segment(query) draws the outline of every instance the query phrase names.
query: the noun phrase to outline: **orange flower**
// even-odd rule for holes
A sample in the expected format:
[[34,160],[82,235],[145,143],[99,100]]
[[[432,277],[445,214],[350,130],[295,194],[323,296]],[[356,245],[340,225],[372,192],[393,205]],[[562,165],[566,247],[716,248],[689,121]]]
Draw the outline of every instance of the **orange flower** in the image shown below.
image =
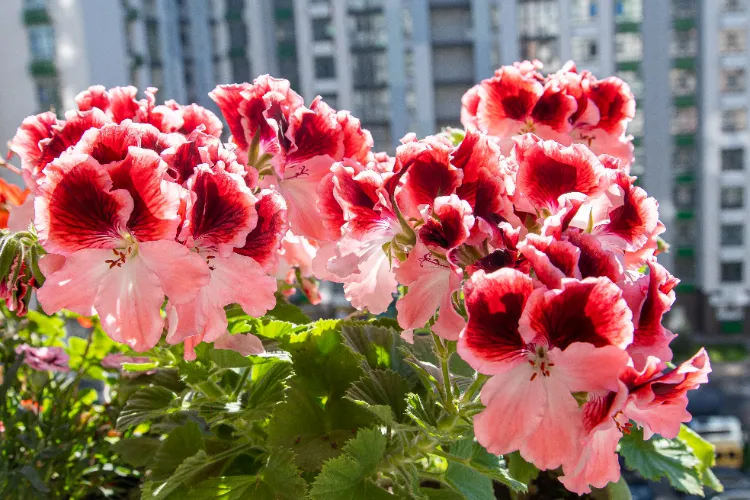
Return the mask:
[[9,183],[0,177],[0,230],[8,227],[9,210],[11,206],[20,206],[25,200],[29,193],[29,189],[23,190],[17,186]]
[[39,414],[39,407],[40,407],[39,403],[30,399],[26,399],[21,401],[21,406],[24,410],[32,412],[35,414]]

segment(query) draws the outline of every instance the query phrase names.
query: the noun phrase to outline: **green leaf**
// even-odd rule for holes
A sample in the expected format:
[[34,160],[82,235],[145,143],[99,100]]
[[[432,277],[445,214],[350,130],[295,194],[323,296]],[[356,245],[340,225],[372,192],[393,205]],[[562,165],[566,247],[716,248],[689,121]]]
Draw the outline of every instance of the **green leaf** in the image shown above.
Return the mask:
[[183,426],[175,428],[162,443],[153,457],[153,464],[151,471],[150,479],[158,481],[168,479],[178,466],[186,459],[205,449],[202,433],[198,425],[194,421],[189,421]]
[[311,319],[298,307],[285,301],[279,300],[276,305],[272,310],[268,311],[267,316],[275,318],[283,321],[287,321],[298,325],[311,323]]
[[153,459],[156,452],[162,444],[158,439],[147,437],[140,437],[124,438],[112,445],[113,452],[117,453],[123,461],[135,467],[141,467],[146,465]]
[[169,498],[171,494],[175,492],[179,489],[181,494],[185,490],[183,486],[202,478],[210,475],[226,458],[218,459],[214,457],[208,456],[204,450],[200,450],[196,454],[185,459],[177,468],[172,475],[165,480],[150,480],[143,486],[142,500],[163,500]]
[[524,459],[517,450],[514,452],[506,455],[510,476],[521,483],[527,485],[537,478],[540,472],[538,468]]
[[621,476],[617,482],[613,483],[609,483],[604,489],[607,494],[607,500],[632,500],[632,496],[629,488],[625,479]]
[[151,370],[158,367],[158,363],[154,362],[150,362],[148,363],[122,363],[122,369],[132,372],[143,372]]
[[255,365],[252,369],[251,384],[247,399],[242,403],[247,407],[255,409],[262,408],[269,408],[273,405],[283,400],[284,396],[285,382],[292,373],[292,367],[291,363],[285,362],[276,362],[259,365]]
[[450,447],[450,453],[448,458],[448,466],[445,476],[449,484],[469,498],[482,498],[488,491],[493,499],[492,480],[503,483],[515,492],[521,492],[527,489],[526,483],[519,482],[511,477],[505,465],[498,456],[490,454],[477,442],[472,438],[465,438],[458,441]]
[[286,400],[275,407],[267,428],[269,446],[293,449],[297,457],[296,464],[305,471],[316,471],[326,460],[339,456],[343,445],[354,436],[357,428],[372,424],[371,414],[351,401],[339,398],[327,399],[323,396],[311,393],[299,384],[296,378],[292,378],[286,394]]
[[256,476],[236,476],[212,478],[202,482],[190,489],[189,498],[197,500],[240,500],[248,498],[260,500],[297,500],[306,497],[307,483],[301,478],[299,470],[293,466],[293,453],[289,450],[273,450],[269,455],[265,463]]
[[[406,396],[412,388],[411,384],[399,374],[391,370],[383,370],[377,369],[370,371],[359,380],[352,384],[346,394],[349,399],[364,405],[382,419],[386,416],[390,421],[383,420],[388,425],[394,420],[403,421],[406,408]],[[388,409],[388,414],[379,407],[384,407]]]
[[368,366],[372,369],[387,369],[400,370],[400,358],[398,350],[398,342],[394,330],[362,322],[345,322],[341,329],[344,342],[352,351],[362,357]]
[[654,482],[666,477],[672,486],[679,490],[690,494],[703,495],[702,483],[699,471],[701,464],[699,459],[694,456],[692,452],[684,442],[678,439],[671,440],[655,435],[649,441],[644,441],[642,430],[638,429],[633,429],[630,435],[624,435],[620,442],[619,454],[625,459],[625,463],[628,468],[639,472],[645,478]]
[[378,465],[385,455],[386,445],[386,437],[377,429],[363,429],[358,432],[356,437],[348,442],[344,448],[341,456],[325,463],[321,472],[315,479],[309,496],[314,500],[343,500],[393,498],[393,497],[367,480],[376,473]]
[[246,357],[236,351],[227,349],[211,349],[210,354],[210,358],[217,367],[221,369],[251,367],[253,364],[253,359],[250,357]]
[[142,423],[158,419],[165,414],[176,396],[173,392],[165,388],[156,386],[151,386],[140,389],[136,392],[128,399],[117,420],[116,426],[120,431]]
[[700,462],[698,469],[702,480],[702,484],[709,487],[717,492],[723,492],[723,487],[711,470],[715,463],[715,447],[690,428],[683,424],[678,435],[678,439],[682,440],[692,451],[695,456]]
[[426,488],[422,487],[424,488],[419,488],[418,492],[429,500],[464,500],[464,496],[456,491],[448,489],[438,489]]
[[33,310],[29,310],[25,318],[32,323],[31,330],[50,339],[64,338],[66,334],[65,321],[57,315],[48,316],[40,312]]
[[20,470],[21,475],[29,482],[34,489],[42,493],[48,493],[51,491],[44,482],[38,471],[33,467],[29,465],[24,465]]
[[249,498],[256,498],[249,496],[249,492],[255,486],[258,481],[257,476],[225,476],[207,479],[189,490],[189,498],[193,500],[241,500]]

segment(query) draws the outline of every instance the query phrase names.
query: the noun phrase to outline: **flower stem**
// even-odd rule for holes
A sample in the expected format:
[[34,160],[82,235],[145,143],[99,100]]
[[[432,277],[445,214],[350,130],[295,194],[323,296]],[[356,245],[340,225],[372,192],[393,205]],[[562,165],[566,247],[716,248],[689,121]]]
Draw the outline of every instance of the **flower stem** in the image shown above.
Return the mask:
[[246,382],[249,375],[253,367],[247,367],[240,380],[233,392],[231,396],[231,400],[236,400],[239,396],[243,387]]
[[453,400],[453,394],[450,377],[449,364],[450,352],[443,343],[441,338],[432,332],[433,341],[436,347],[436,352],[438,356],[442,371],[443,385],[446,399],[445,404],[448,411],[453,414],[457,413],[457,409]]

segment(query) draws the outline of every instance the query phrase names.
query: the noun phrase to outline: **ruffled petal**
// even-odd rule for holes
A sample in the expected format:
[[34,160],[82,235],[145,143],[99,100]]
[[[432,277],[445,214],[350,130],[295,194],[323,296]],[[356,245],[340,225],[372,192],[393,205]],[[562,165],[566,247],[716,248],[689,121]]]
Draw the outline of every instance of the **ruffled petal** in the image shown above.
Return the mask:
[[519,321],[527,301],[533,290],[531,278],[513,269],[501,269],[490,274],[478,270],[464,286],[469,323],[459,338],[458,352],[464,360],[481,373],[494,374],[506,371],[519,363],[525,364],[524,353],[526,345],[519,333]]
[[491,453],[497,455],[505,454],[521,449],[529,436],[537,428],[544,417],[545,390],[542,383],[528,383],[533,371],[527,363],[521,363],[508,372],[495,375],[481,388],[481,401],[486,407],[483,411],[474,417],[474,432],[479,443]]
[[142,259],[136,257],[128,259],[120,268],[116,266],[104,275],[96,298],[95,308],[101,320],[102,328],[114,341],[126,344],[136,351],[143,352],[155,346],[161,337],[164,325],[160,310],[164,299],[164,294],[158,276],[146,266]]
[[256,200],[240,176],[218,169],[214,171],[206,165],[198,167],[188,182],[188,189],[192,195],[188,200],[186,222],[181,232],[180,239],[189,238],[191,244],[200,248],[215,249],[224,257],[230,255],[234,247],[243,247],[248,235],[255,227],[258,219],[255,207]]
[[556,349],[550,350],[550,359],[554,364],[555,375],[563,382],[570,392],[592,392],[604,395],[607,391],[617,392],[619,388],[619,375],[629,361],[629,355],[623,350],[614,346],[595,347],[591,344],[582,342],[574,342],[561,352]]
[[554,212],[558,209],[560,196],[570,193],[577,192],[590,196],[600,193],[603,189],[604,169],[596,155],[583,145],[577,144],[565,147],[553,141],[544,141],[531,134],[515,138],[514,155],[519,164],[517,179],[519,196],[528,198],[537,209],[546,209]]
[[154,151],[131,147],[124,161],[110,165],[108,170],[115,188],[126,190],[132,196],[134,203],[133,210],[128,223],[128,228],[138,241],[149,241],[175,238],[180,219],[178,212],[180,205],[181,187],[173,183],[164,180],[167,166]]
[[37,298],[44,309],[48,314],[52,314],[62,309],[67,309],[83,316],[90,316],[94,314],[94,304],[99,293],[100,283],[110,270],[110,265],[104,261],[112,258],[112,251],[101,249],[85,249],[72,253],[65,258],[49,253],[40,263],[46,278],[44,285],[37,292]]
[[264,190],[259,193],[255,208],[257,215],[257,223],[252,231],[248,235],[243,246],[234,250],[238,254],[251,257],[266,269],[271,269],[277,260],[278,251],[287,229],[287,206],[283,197],[277,192],[270,190]]
[[474,218],[469,203],[462,200],[454,194],[449,196],[442,196],[435,199],[433,210],[426,210],[423,214],[425,222],[419,230],[419,236],[422,242],[428,246],[441,248],[447,250],[457,247],[466,241],[474,224]]
[[191,301],[198,293],[200,289],[209,283],[209,270],[205,260],[199,254],[192,252],[184,246],[174,241],[167,240],[139,242],[139,259],[158,277],[161,288],[173,304],[179,304]]
[[632,314],[622,296],[622,290],[605,278],[588,278],[583,281],[564,279],[561,290],[536,289],[530,297],[519,323],[520,333],[526,342],[546,343],[550,346],[564,349],[574,342],[587,342],[598,347],[614,345],[623,349],[632,342],[633,334]]
[[133,210],[133,200],[127,191],[120,189],[112,190],[113,184],[109,174],[93,159],[84,155],[70,154],[52,163],[46,170],[46,178],[41,181],[35,201],[35,223],[41,243],[47,251],[65,255],[87,248],[114,248],[122,238],[122,234],[127,228],[127,223]]

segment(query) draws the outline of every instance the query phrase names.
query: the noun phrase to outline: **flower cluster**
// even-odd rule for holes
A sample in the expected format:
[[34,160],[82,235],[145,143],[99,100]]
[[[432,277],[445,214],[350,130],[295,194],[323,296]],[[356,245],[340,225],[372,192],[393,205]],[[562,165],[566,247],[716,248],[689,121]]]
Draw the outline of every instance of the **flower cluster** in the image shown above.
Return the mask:
[[500,68],[493,77],[484,80],[466,93],[462,99],[461,122],[467,128],[481,131],[497,138],[504,154],[511,152],[513,136],[530,132],[540,137],[567,145],[574,143],[586,144],[597,154],[605,153],[620,158],[624,169],[631,163],[633,149],[632,138],[626,135],[626,125],[635,115],[635,101],[627,84],[614,76],[599,81],[587,71],[578,73],[574,63],[569,62],[558,72],[544,76],[540,72],[542,63],[525,61]]
[[[180,106],[173,102],[155,106],[154,89],[147,90],[145,99],[136,100],[136,88],[91,88],[77,96],[79,109],[67,113],[65,121],[58,121],[52,112],[26,118],[10,146],[22,159],[23,176],[34,195],[35,225],[41,245],[48,252],[39,263],[46,280],[37,297],[47,313],[65,308],[87,317],[97,313],[108,336],[141,352],[154,346],[162,336],[165,324],[161,309],[167,298],[168,342],[175,343],[186,340],[186,357],[197,342],[216,340],[226,333],[225,305],[239,303],[249,314],[262,315],[275,304],[276,279],[268,273],[286,229],[286,204],[277,192],[259,187],[257,173],[238,162],[236,154],[219,140],[223,125],[213,113],[196,105]],[[253,283],[254,287],[234,286],[235,282]]]
[[39,262],[46,279],[37,296],[47,312],[65,308],[85,316],[97,313],[107,334],[141,352],[157,344],[166,326],[168,343],[184,342],[188,359],[201,340],[248,355],[264,351],[257,337],[228,335],[224,306],[237,303],[249,314],[258,317],[274,306],[278,279],[298,285],[313,303],[318,300],[314,278],[341,282],[352,306],[382,314],[401,291],[395,309],[406,340],[426,326],[445,340],[458,341],[457,353],[477,371],[490,377],[480,393],[485,409],[475,417],[475,436],[491,454],[517,452],[541,469],[563,469],[562,483],[579,494],[620,478],[616,447],[635,421],[649,438],[654,432],[671,439],[688,419],[686,392],[707,381],[710,365],[704,350],[670,371],[672,334],[661,323],[674,300],[675,279],[656,260],[663,230],[656,203],[629,174],[633,146],[625,131],[635,112],[635,101],[626,84],[617,78],[598,79],[570,64],[545,78],[538,63],[525,62],[503,68],[464,94],[462,116],[466,131],[451,131],[421,139],[407,134],[393,157],[372,151],[372,137],[349,112],[333,110],[318,97],[308,107],[287,81],[261,76],[252,83],[218,86],[211,94],[232,132],[228,143],[222,143],[219,118],[199,106],[155,105],[153,88],[139,101],[134,88],[92,88],[78,96],[79,107],[60,122],[50,112],[25,120],[12,144],[34,198],[36,231],[47,255]]
[[330,178],[321,180],[318,205],[326,221],[340,224],[341,238],[320,248],[314,266],[319,277],[343,282],[347,297],[355,307],[377,313],[385,311],[400,286],[406,291],[397,302],[398,321],[407,339],[425,325],[446,340],[458,340],[458,354],[480,373],[492,376],[480,393],[486,409],[475,418],[476,437],[493,455],[516,451],[541,469],[563,469],[566,488],[581,493],[619,479],[617,443],[635,421],[649,435],[677,436],[681,422],[688,421],[686,392],[707,381],[710,365],[704,351],[669,372],[671,334],[661,322],[673,302],[677,281],[656,260],[663,226],[659,221],[657,205],[628,173],[630,146],[624,132],[633,115],[634,99],[623,82],[615,78],[599,81],[585,73],[578,75],[571,65],[544,80],[530,62],[499,69],[495,77],[470,90],[464,98],[465,135],[454,142],[457,132],[424,138],[404,137],[393,161],[341,161],[332,166]]

